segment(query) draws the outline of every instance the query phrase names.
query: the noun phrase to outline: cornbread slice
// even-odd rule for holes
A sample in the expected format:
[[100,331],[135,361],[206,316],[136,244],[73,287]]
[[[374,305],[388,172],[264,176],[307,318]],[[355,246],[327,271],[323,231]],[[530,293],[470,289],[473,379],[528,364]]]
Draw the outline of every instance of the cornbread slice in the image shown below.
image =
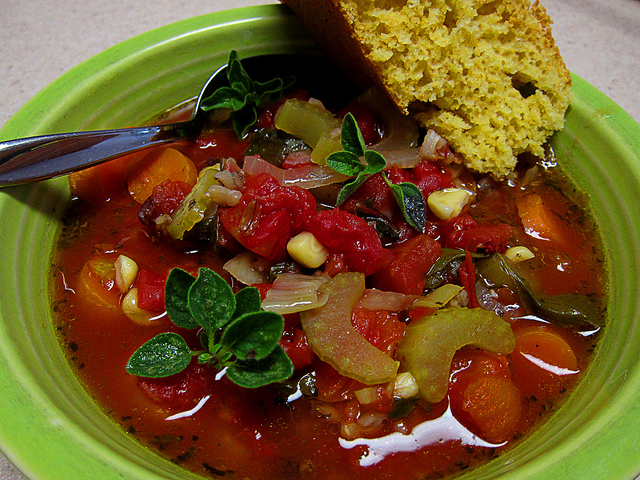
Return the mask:
[[423,126],[433,129],[448,140],[453,149],[462,155],[467,166],[480,173],[491,173],[498,178],[504,178],[516,165],[516,156],[526,151],[541,158],[544,154],[543,144],[554,131],[562,129],[566,110],[570,102],[571,77],[551,35],[551,20],[539,1],[520,0],[284,0],[306,26],[318,43],[332,59],[350,72],[362,72],[382,87],[403,111],[414,115]]

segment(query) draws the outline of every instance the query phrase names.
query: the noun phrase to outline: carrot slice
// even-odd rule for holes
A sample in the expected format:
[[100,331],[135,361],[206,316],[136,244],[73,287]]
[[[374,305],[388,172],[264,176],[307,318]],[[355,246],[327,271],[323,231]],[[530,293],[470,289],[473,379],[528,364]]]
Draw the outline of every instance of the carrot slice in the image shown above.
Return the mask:
[[78,298],[95,305],[113,310],[119,307],[119,292],[115,282],[115,272],[114,261],[98,256],[92,256],[84,264],[80,274],[76,288],[76,293]]
[[520,390],[526,395],[534,395],[539,402],[557,395],[562,389],[567,387],[569,381],[574,378],[579,371],[579,365],[577,357],[568,342],[558,333],[548,328],[540,327],[533,327],[524,329],[516,333],[516,345],[511,355],[511,359],[514,376]]
[[501,443],[513,435],[521,416],[522,405],[519,391],[513,381],[509,378],[497,376],[485,376],[471,383],[464,392],[463,408],[471,417],[481,430],[483,439],[493,443]]
[[152,194],[153,188],[167,180],[178,181],[184,182],[192,186],[195,185],[197,178],[197,169],[194,163],[190,159],[180,152],[172,148],[163,147],[154,150],[149,153],[134,166],[127,177],[127,182],[128,190],[135,201],[141,204]]
[[543,240],[549,240],[554,242],[560,244],[572,239],[573,235],[566,224],[559,215],[547,206],[539,194],[532,194],[517,199],[517,205],[518,213],[522,221],[526,233],[535,238]]
[[126,184],[126,177],[129,170],[134,164],[145,156],[148,153],[144,151],[123,156],[105,163],[76,172],[70,174],[69,179],[72,195],[89,202],[98,203],[104,201],[118,193],[124,192]]

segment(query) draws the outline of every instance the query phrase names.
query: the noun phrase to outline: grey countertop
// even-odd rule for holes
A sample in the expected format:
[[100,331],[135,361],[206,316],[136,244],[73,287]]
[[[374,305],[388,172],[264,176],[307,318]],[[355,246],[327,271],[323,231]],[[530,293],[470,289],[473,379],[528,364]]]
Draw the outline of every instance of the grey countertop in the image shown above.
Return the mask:
[[[52,81],[76,65],[109,47],[145,31],[187,18],[215,11],[245,6],[274,3],[267,0],[156,0],[152,3],[128,0],[1,0],[0,31],[0,57],[4,66],[0,78],[0,125],[4,124],[24,103]],[[640,0],[541,0],[554,22],[554,36],[569,68],[611,98],[640,122]],[[26,479],[0,454],[0,479],[22,480]]]

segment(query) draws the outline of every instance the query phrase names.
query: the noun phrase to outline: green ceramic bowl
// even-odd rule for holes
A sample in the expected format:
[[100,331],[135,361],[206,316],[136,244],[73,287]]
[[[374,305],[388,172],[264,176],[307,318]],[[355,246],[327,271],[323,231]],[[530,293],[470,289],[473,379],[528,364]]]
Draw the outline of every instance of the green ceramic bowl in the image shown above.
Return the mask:
[[[546,424],[509,453],[463,477],[470,479],[630,479],[640,472],[640,334],[638,298],[640,294],[640,214],[635,200],[640,188],[640,126],[610,100],[581,79],[574,76],[574,101],[567,115],[566,128],[552,140],[560,161],[580,187],[590,194],[593,208],[602,230],[610,267],[611,300],[610,321],[592,366],[569,402]],[[25,475],[34,480],[103,479],[183,479],[196,478],[144,448],[113,424],[94,404],[73,375],[56,340],[52,326],[47,273],[51,268],[51,253],[68,196],[67,180],[58,179],[33,185],[0,190],[0,280],[0,448]],[[29,102],[0,131],[0,140],[47,133],[134,125],[196,94],[212,70],[226,61],[228,50],[237,49],[242,56],[273,52],[314,52],[313,43],[296,19],[281,5],[234,10],[195,18],[144,34],[105,51],[62,76]]]

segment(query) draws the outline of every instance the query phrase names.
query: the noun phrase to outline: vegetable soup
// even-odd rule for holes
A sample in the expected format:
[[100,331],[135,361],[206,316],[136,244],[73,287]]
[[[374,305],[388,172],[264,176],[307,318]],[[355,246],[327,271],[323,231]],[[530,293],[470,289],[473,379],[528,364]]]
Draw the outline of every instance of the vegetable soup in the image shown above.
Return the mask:
[[[318,97],[289,77],[260,83],[251,80],[232,51],[228,72],[243,84],[220,89],[203,104],[212,114],[199,137],[132,154],[69,176],[74,197],[64,221],[52,274],[54,309],[60,340],[78,377],[105,412],[134,437],[169,460],[205,477],[264,479],[383,479],[401,475],[407,479],[439,478],[464,472],[497,456],[547,419],[571,392],[590,360],[604,324],[606,305],[604,255],[584,197],[564,177],[550,149],[545,159],[521,158],[515,172],[501,181],[466,170],[460,157],[436,131],[422,131],[374,88],[344,100]],[[188,108],[168,112],[162,121],[174,121],[188,115]]]

